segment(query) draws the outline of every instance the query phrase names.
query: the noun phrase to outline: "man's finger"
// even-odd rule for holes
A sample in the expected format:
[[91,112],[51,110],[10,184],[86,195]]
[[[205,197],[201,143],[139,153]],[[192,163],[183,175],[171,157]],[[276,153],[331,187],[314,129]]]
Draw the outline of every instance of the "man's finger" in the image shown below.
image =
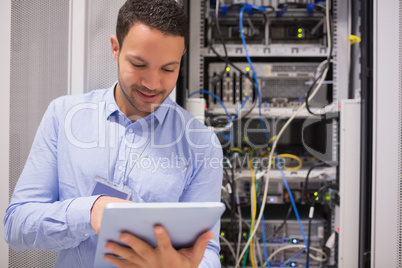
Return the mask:
[[106,242],[105,248],[110,251],[114,254],[124,259],[126,259],[132,262],[139,263],[141,258],[136,254],[134,250],[125,246],[123,246],[113,242],[108,242],[107,244]]
[[173,248],[171,244],[171,241],[169,236],[165,229],[161,226],[155,226],[154,228],[154,232],[157,243],[157,247],[162,251],[166,251],[174,249]]
[[206,232],[201,235],[198,238],[196,242],[193,247],[180,249],[179,252],[182,254],[191,261],[194,265],[198,266],[199,264],[202,260],[207,246],[208,246],[209,240],[211,240],[214,236],[214,234],[210,232]]
[[149,257],[152,253],[153,247],[148,244],[148,243],[133,235],[129,233],[122,233],[119,237],[119,239],[133,250],[136,254],[138,256],[142,258],[146,258],[147,256]]
[[214,237],[214,234],[211,232],[206,232],[199,236],[195,244],[194,243],[193,249],[194,253],[199,254],[200,254],[203,256],[207,246],[208,246],[209,241]]
[[133,264],[124,259],[119,258],[111,254],[107,254],[104,256],[104,260],[109,262],[114,265],[118,267],[121,267],[126,266],[126,268],[129,264]]

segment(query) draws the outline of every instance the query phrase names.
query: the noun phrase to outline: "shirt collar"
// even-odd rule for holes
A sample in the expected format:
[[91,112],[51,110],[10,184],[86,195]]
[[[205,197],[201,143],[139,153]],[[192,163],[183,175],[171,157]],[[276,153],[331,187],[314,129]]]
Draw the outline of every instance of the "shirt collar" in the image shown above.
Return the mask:
[[[156,110],[156,111],[145,117],[144,120],[150,120],[154,117],[156,118],[159,124],[163,123],[170,108],[172,108],[176,104],[170,99],[169,95]],[[114,94],[114,91],[116,87],[118,81],[117,81],[109,88],[108,88],[105,94],[106,110],[106,117],[108,120],[110,116],[115,113],[120,111],[117,105]]]
[[106,110],[106,119],[109,119],[110,115],[111,115],[116,112],[120,110],[119,109],[115,100],[114,94],[114,90],[116,86],[118,81],[117,81],[109,88],[108,88],[105,94]]
[[163,123],[170,108],[173,108],[174,102],[170,99],[169,95],[162,103],[155,111],[155,112],[151,114],[144,118],[147,118],[152,116],[156,117],[156,118],[160,125],[161,124]]

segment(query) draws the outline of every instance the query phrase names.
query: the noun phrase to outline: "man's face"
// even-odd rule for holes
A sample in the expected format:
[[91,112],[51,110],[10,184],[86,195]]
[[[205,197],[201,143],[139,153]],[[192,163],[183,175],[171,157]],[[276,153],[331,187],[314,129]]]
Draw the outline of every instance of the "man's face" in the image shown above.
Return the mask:
[[[115,96],[117,104],[122,112],[128,117],[133,116],[144,117],[152,112],[166,99],[173,89],[176,83],[178,77],[181,58],[185,50],[184,41],[184,37],[166,35],[157,30],[149,28],[143,24],[139,23],[135,23],[131,28],[125,38],[121,49],[120,50],[116,36],[111,37],[113,56],[118,63],[118,83],[115,92]],[[125,92],[129,100],[125,96],[122,90]]]

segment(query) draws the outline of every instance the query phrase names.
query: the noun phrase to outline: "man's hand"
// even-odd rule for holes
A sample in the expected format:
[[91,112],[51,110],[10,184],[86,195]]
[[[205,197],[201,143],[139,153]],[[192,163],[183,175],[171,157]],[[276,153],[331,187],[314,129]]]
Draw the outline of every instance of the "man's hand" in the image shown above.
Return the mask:
[[154,232],[157,243],[157,247],[155,248],[142,240],[128,233],[123,233],[118,237],[123,243],[129,246],[129,248],[109,241],[106,245],[106,249],[123,258],[122,259],[112,255],[105,255],[103,259],[119,267],[138,267],[155,268],[172,267],[189,268],[198,267],[203,258],[208,242],[213,238],[214,234],[211,232],[206,232],[199,236],[194,246],[190,248],[184,248],[176,251],[172,246],[169,236],[166,231],[162,226],[154,226]]
[[92,207],[91,212],[90,219],[91,217],[91,225],[97,234],[99,234],[99,232],[103,215],[104,208],[108,203],[125,202],[132,203],[132,201],[125,200],[118,198],[106,196],[100,196],[95,202]]

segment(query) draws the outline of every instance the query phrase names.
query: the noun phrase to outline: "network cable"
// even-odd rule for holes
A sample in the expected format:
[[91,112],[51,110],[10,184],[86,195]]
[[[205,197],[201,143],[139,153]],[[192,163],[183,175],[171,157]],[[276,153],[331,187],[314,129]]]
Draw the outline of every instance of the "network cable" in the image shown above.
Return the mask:
[[228,240],[223,236],[221,234],[220,238],[228,247],[233,257],[236,258],[236,255],[234,250],[232,246]]
[[[233,129],[233,123],[238,116],[238,115],[245,105],[249,98],[249,96],[246,96],[246,99],[245,99],[240,107],[236,113],[230,118],[230,122],[226,125],[225,125],[224,129],[216,133],[217,135],[223,132],[228,129],[232,130],[231,131],[231,136],[234,136]],[[231,139],[231,147],[234,148],[234,139]]]
[[302,163],[301,159],[297,156],[292,154],[276,154],[275,158],[281,159],[284,158],[290,158],[296,160],[298,163],[299,164],[295,167],[283,167],[282,166],[283,170],[293,171],[298,170],[302,167]]
[[300,229],[302,233],[303,238],[306,244],[306,247],[308,247],[308,241],[306,238],[304,231],[296,205],[292,194],[282,169],[281,164],[278,156],[276,152],[276,156],[279,170],[280,170],[284,183],[289,195],[293,208],[294,211],[299,224]]
[[246,4],[241,8],[240,13],[239,19],[240,31],[242,41],[244,49],[245,49],[246,57],[252,71],[254,80],[256,86],[256,90],[258,99],[258,107],[261,124],[262,128],[264,129],[264,133],[268,141],[269,139],[268,133],[267,133],[265,128],[265,124],[262,117],[261,108],[261,96],[259,88],[259,85],[256,73],[253,65],[249,55],[245,38],[244,34],[243,23],[243,15],[245,10],[255,9],[263,11],[265,11],[265,7],[260,7],[253,5]]
[[[252,154],[250,153],[249,161],[248,162],[248,166],[251,172],[252,176],[251,198],[252,203],[251,208],[251,222],[250,233],[253,232],[254,226],[255,221],[254,223],[256,212],[257,203],[256,200],[256,189],[255,174],[254,170],[252,166]],[[255,264],[253,248],[253,241],[251,238],[250,247],[250,257],[252,265],[253,268],[255,268]]]
[[[262,127],[264,129],[264,133],[268,141],[269,140],[270,140],[268,135],[265,129],[265,125],[262,117],[261,110],[261,98],[257,76],[255,71],[251,60],[249,56],[245,39],[244,35],[243,24],[243,16],[244,10],[252,8],[259,9],[265,9],[256,6],[252,6],[245,4],[241,9],[239,19],[240,28],[243,45],[245,49],[247,59],[249,63],[252,70],[254,79],[255,81],[259,104],[258,109],[259,107],[259,114]],[[304,237],[305,237],[300,220],[299,216],[298,218],[299,224]],[[251,244],[250,248],[252,248],[252,242],[253,234],[255,234],[255,230],[252,234],[251,239],[249,239]],[[257,220],[260,220],[263,213],[261,210],[259,219]],[[296,208],[294,204],[294,209],[297,216],[298,216]],[[292,196],[289,189],[288,190],[291,197],[292,199]],[[277,154],[276,156],[278,159],[278,164],[279,162],[279,158]],[[271,160],[270,158],[269,163],[271,163],[272,159]],[[281,169],[280,165],[279,163],[279,168]],[[283,171],[282,172],[282,174],[284,178]],[[266,198],[264,194],[264,199]],[[307,240],[305,239],[305,240],[307,244]],[[252,262],[252,263],[254,267],[254,263]],[[299,163],[301,164],[301,160]],[[252,228],[251,231],[253,231]],[[264,206],[265,208],[265,203]]]
[[212,96],[220,103],[229,119],[230,121],[230,116],[224,104],[220,98],[218,96],[211,92],[206,90],[199,90],[197,91],[196,91],[192,93],[187,97],[190,98],[193,96],[193,95],[202,93],[211,95]]
[[313,112],[310,107],[310,102],[312,98],[310,100],[310,95],[316,84],[320,79],[323,75],[325,78],[329,69],[332,54],[333,46],[329,44],[332,43],[332,39],[333,33],[332,28],[331,17],[329,11],[329,9],[330,1],[328,0],[325,7],[325,11],[327,31],[328,47],[327,59],[323,61],[317,69],[318,70],[320,70],[320,66],[325,63],[325,67],[323,70],[313,82],[310,87],[306,95],[306,108],[308,112],[312,115],[324,116],[323,115],[325,114],[318,114]]
[[[199,90],[192,93],[187,97],[190,98],[196,94],[205,93],[203,94],[208,94],[212,96],[220,103],[223,108],[225,112],[228,117],[229,121],[228,125],[225,126],[225,128],[229,129],[232,125],[235,120],[238,116],[238,115],[244,107],[246,103],[249,99],[251,97],[247,96],[237,111],[233,116],[230,116],[222,100],[215,94],[209,91],[205,90]],[[218,134],[224,131],[224,130],[221,131],[217,133]]]
[[[263,199],[262,203],[262,207],[255,225],[255,228],[253,232],[250,236],[240,256],[240,260],[244,254],[246,249],[250,243],[250,241],[256,233],[256,231],[261,221],[262,214],[265,207],[268,190],[269,181],[271,168],[271,165],[268,165],[266,176]],[[304,109],[306,105],[305,101],[291,116],[286,122],[279,132],[276,138],[273,143],[269,158],[269,163],[273,162],[272,161],[274,152],[276,148],[278,141],[282,135],[285,130],[293,120],[300,112],[300,111]],[[326,72],[329,70],[326,68],[323,75],[315,88],[312,92],[308,100],[309,102],[315,96],[324,80],[326,76]],[[330,53],[332,45],[329,37],[327,34],[328,46],[328,53]],[[330,14],[329,13],[330,0],[327,0],[326,7],[326,14]],[[327,17],[327,28],[329,27],[328,16]],[[236,264],[237,268],[239,265],[239,260]],[[328,34],[328,29],[327,32]]]
[[284,267],[293,260],[298,257],[303,253],[305,252],[305,248],[301,250],[296,254],[290,258],[282,264],[279,267],[279,268]]
[[310,255],[311,245],[310,247],[311,231],[312,219],[314,214],[315,204],[318,199],[319,201],[319,199],[324,191],[331,188],[336,189],[340,188],[337,186],[339,185],[333,184],[331,185],[327,185],[322,187],[318,190],[316,200],[315,198],[310,208],[309,218],[308,225],[309,232],[308,237],[308,241],[309,245],[307,247],[306,266],[306,268],[309,268],[309,264],[311,256]]
[[[307,247],[304,245],[286,245],[276,250],[268,257],[268,261],[272,261],[273,258],[279,253],[285,250],[290,249],[304,249]],[[324,262],[328,260],[327,254],[323,251],[320,249],[313,247],[311,247],[311,250],[316,252],[322,256],[320,257],[315,256],[312,254],[310,254],[310,258],[311,258],[316,261],[320,262]],[[265,262],[263,266],[267,265],[265,264]]]
[[[264,215],[262,215],[262,233],[263,245],[264,255],[267,266],[268,267],[270,268],[271,267],[269,262],[268,260],[268,256],[266,246],[266,239],[265,228],[264,219]],[[257,200],[260,210],[261,208],[261,201],[259,197]]]
[[310,167],[308,171],[305,179],[303,192],[302,196],[302,200],[303,199],[307,201],[308,199],[308,183],[310,174],[314,168],[322,167],[328,165],[324,163],[320,163],[315,165],[314,165]]
[[[285,217],[285,218],[281,224],[276,230],[273,234],[269,235],[271,236],[267,238],[266,241],[269,241],[274,237],[282,230],[290,216],[291,212],[292,212],[293,208],[292,204],[290,204],[289,208]],[[261,208],[260,209],[261,211]]]
[[[221,31],[220,28],[219,19],[218,14],[219,16],[218,8],[219,10],[219,1],[216,1],[216,5],[215,16],[217,30],[220,37],[220,40],[224,49],[225,55],[225,57],[222,57],[214,48],[211,42],[209,41],[208,40],[209,47],[214,53],[219,58],[223,61],[225,62],[225,67],[223,71],[217,76],[213,78],[212,84],[216,84],[216,82],[222,79],[223,75],[225,72],[228,65],[230,65],[235,69],[243,76],[251,81],[253,86],[253,92],[255,88],[253,79],[246,73],[235,65],[234,63],[230,61],[228,57],[226,45]],[[255,101],[246,113],[241,116],[244,117],[248,116],[255,107],[256,103]],[[240,117],[236,117],[233,121],[236,121],[240,119]]]

